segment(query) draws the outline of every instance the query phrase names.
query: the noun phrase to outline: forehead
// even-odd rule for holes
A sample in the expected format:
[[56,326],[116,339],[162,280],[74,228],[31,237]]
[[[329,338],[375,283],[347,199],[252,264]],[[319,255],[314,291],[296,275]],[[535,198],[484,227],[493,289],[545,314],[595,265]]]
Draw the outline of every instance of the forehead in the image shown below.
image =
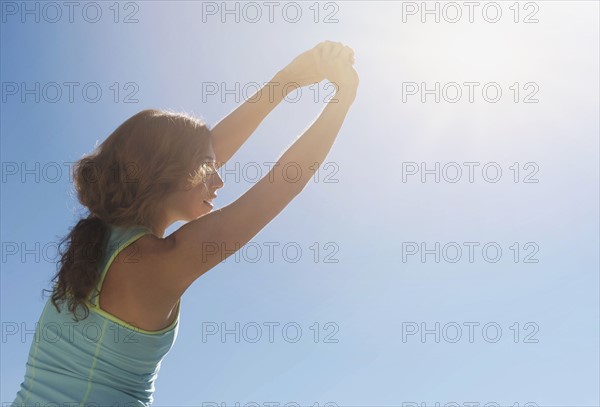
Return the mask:
[[205,161],[203,160],[215,161],[216,157],[215,156],[214,150],[211,142],[208,145],[206,154],[204,154],[201,158],[201,160]]
[[209,159],[213,159],[215,158],[214,147],[213,149],[213,144],[211,141],[208,145],[206,157],[211,158]]

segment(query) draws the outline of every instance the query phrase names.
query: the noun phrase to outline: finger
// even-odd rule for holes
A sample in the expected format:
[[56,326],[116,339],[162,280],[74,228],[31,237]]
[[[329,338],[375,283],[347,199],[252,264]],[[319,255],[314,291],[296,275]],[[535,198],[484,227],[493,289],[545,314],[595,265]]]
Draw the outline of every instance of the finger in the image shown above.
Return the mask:
[[331,54],[334,46],[334,43],[330,41],[325,41],[323,47],[322,59],[329,59],[331,58]]
[[312,54],[312,63],[315,68],[316,66],[317,71],[320,73],[322,72],[320,60],[321,62],[322,58],[319,52]]
[[315,54],[318,60],[322,59],[323,53],[323,46],[320,44],[317,48],[316,46],[316,50]]
[[319,42],[314,48],[322,48],[330,42],[331,41],[321,41],[323,42]]
[[328,53],[324,57],[331,59],[337,58],[339,54],[344,47],[344,46],[341,42],[327,41],[327,49]]
[[338,58],[331,60],[330,66],[331,72],[337,72],[338,75],[343,72],[347,69],[349,69],[350,65],[347,61],[342,61],[342,60]]
[[337,58],[340,52],[343,48],[344,46],[342,43],[338,42],[330,42],[329,45],[329,53],[328,58],[333,59]]
[[325,45],[326,45],[325,42],[321,42],[315,46],[314,49],[314,54],[318,57],[316,58],[320,60],[323,58]]
[[333,58],[338,58],[340,54],[344,49],[344,45],[342,43],[338,42],[334,43],[331,56]]
[[348,47],[343,47],[338,54],[338,59],[349,62],[350,60],[350,51]]
[[314,54],[315,54],[320,58],[324,57],[323,56],[324,50],[326,45],[326,41],[323,41],[319,43],[314,47],[313,48]]
[[348,48],[348,54],[349,52],[348,58],[350,59],[350,63],[355,64],[353,63],[357,60],[356,59],[354,55],[354,50],[352,48],[348,47],[345,48]]

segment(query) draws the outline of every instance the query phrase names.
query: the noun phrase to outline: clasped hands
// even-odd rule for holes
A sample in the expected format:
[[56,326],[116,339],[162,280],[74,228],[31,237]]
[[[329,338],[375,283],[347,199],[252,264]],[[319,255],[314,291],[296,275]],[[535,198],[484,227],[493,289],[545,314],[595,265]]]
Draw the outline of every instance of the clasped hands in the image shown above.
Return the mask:
[[285,68],[280,71],[288,81],[293,82],[302,87],[321,82],[322,80],[326,79],[334,83],[339,91],[355,94],[359,83],[358,75],[353,66],[354,62],[354,52],[350,47],[346,46],[339,42],[325,41],[318,44],[310,50],[304,52],[298,56],[290,63]]

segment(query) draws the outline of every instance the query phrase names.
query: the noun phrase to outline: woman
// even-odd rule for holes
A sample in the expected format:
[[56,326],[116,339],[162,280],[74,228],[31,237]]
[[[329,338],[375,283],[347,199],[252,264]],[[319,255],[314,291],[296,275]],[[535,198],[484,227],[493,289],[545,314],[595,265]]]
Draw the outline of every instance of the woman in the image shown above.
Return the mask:
[[[300,55],[275,75],[270,85],[275,92],[260,90],[209,131],[203,122],[188,115],[155,110],[144,110],[125,121],[92,153],[79,161],[74,170],[74,182],[80,202],[89,209],[90,216],[79,221],[60,244],[68,243],[67,250],[61,252],[60,268],[54,278],[53,294],[44,307],[28,357],[25,376],[13,405],[66,405],[73,402],[98,406],[148,406],[153,400],[154,385],[162,360],[177,338],[181,296],[196,279],[244,246],[298,195],[314,174],[314,162],[322,163],[332,146],[349,108],[355,99],[359,80],[353,66],[353,50],[340,43],[325,41]],[[310,128],[287,149],[270,172],[236,201],[218,210],[211,211],[217,192],[224,184],[217,171],[242,145],[271,110],[294,88],[289,83],[305,86],[319,82],[326,78],[336,85],[336,93]],[[299,178],[291,182],[281,170],[288,162],[300,167]],[[163,237],[168,226],[177,220],[189,221],[169,236]]]

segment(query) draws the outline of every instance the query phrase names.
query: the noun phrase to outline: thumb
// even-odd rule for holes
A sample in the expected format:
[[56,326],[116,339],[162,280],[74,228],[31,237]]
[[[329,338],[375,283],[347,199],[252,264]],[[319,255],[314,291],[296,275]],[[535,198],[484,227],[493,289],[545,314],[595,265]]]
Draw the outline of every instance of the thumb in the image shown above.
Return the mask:
[[354,55],[354,50],[348,46],[344,46],[338,57],[339,58],[344,61],[348,61],[350,64],[354,64],[355,60]]

